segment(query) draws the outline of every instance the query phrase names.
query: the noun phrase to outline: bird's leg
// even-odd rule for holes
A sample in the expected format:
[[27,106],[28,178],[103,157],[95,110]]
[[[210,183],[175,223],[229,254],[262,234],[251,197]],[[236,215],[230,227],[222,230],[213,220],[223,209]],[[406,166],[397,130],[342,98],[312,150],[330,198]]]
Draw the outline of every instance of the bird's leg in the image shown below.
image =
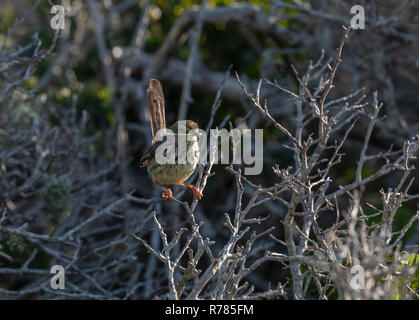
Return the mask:
[[190,188],[194,194],[195,195],[197,196],[200,201],[202,197],[203,196],[201,192],[200,193],[199,189],[194,186],[186,184],[180,182],[175,184],[183,186]]
[[171,199],[172,195],[172,193],[171,189],[162,185],[156,181],[153,182],[156,184],[165,190],[166,191],[162,193],[161,197],[164,199]]

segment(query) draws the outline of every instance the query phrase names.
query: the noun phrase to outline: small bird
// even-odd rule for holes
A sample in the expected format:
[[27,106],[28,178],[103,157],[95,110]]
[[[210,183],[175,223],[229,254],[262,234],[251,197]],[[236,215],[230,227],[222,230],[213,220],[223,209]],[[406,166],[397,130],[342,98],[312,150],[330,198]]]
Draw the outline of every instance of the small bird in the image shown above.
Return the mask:
[[152,134],[152,144],[143,154],[140,159],[140,167],[147,167],[147,171],[152,175],[153,182],[165,190],[162,194],[162,198],[169,199],[173,196],[170,188],[163,186],[163,184],[176,184],[190,188],[200,201],[202,194],[199,189],[194,186],[183,183],[186,180],[194,173],[199,160],[199,146],[197,134],[198,132],[198,126],[194,121],[188,120],[184,122],[186,131],[186,135],[190,134],[194,134],[193,139],[186,139],[186,150],[187,154],[185,163],[178,163],[178,134],[181,121],[178,121],[168,128],[172,131],[175,136],[175,143],[171,152],[175,152],[175,163],[171,164],[167,163],[161,164],[156,161],[155,154],[157,149],[164,141],[156,141],[156,136],[159,130],[166,128],[165,117],[165,102],[161,83],[155,79],[151,79],[147,91],[147,97],[150,110],[150,122]]

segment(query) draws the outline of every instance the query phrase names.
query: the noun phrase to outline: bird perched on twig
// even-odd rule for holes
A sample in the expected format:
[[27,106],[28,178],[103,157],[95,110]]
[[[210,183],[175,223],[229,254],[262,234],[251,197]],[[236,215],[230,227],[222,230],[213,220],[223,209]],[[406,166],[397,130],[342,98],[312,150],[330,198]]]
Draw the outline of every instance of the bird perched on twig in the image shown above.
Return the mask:
[[[178,121],[168,128],[168,133],[162,133],[165,135],[172,133],[175,137],[173,145],[167,150],[167,154],[174,152],[175,156],[175,163],[159,163],[156,159],[156,149],[163,144],[163,140],[156,141],[157,134],[164,132],[166,128],[165,117],[165,102],[161,83],[155,79],[151,79],[147,92],[147,97],[150,110],[150,120],[152,135],[152,144],[143,154],[140,159],[140,167],[147,167],[147,171],[151,174],[154,183],[158,185],[166,191],[162,193],[162,198],[169,199],[173,196],[171,189],[162,185],[167,184],[176,184],[190,188],[194,194],[201,200],[202,194],[197,187],[183,183],[194,173],[199,160],[198,125],[192,120]],[[193,135],[192,139],[185,139],[186,144],[186,148],[180,148],[178,144],[178,137],[182,124],[184,127],[186,135]],[[187,152],[186,157],[186,161],[178,161],[179,157],[179,152]]]

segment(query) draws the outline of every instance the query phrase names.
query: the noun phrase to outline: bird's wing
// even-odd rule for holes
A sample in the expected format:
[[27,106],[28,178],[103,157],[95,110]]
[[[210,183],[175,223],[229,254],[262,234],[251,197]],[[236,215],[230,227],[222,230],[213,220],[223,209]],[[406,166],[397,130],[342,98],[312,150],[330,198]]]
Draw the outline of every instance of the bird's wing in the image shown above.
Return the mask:
[[[140,159],[140,167],[144,167],[148,165],[150,161],[154,158],[157,150],[163,143],[166,143],[163,150],[160,150],[163,152],[163,156],[166,157],[170,157],[169,155],[175,154],[176,156],[177,152],[177,140],[173,141],[176,143],[167,143],[167,139],[163,137],[162,141],[157,141],[150,146],[142,155]],[[162,154],[158,155],[162,157]],[[163,158],[162,161],[164,161]]]
[[165,104],[163,92],[161,83],[156,79],[151,79],[147,91],[147,95],[150,113],[150,120],[152,135],[152,143],[154,144],[156,137],[157,132],[161,129],[166,129],[165,114]]
[[153,158],[155,154],[156,146],[157,148],[158,144],[152,144],[142,155],[140,159],[140,167],[144,167],[148,165],[149,163]]

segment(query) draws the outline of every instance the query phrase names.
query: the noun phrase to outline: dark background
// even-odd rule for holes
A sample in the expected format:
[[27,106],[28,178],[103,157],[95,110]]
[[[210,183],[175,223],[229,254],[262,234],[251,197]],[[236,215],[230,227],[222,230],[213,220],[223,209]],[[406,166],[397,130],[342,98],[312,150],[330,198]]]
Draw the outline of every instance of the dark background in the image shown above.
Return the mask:
[[[57,237],[81,224],[131,191],[134,196],[143,199],[159,197],[161,190],[154,186],[146,170],[138,167],[140,155],[152,143],[144,92],[150,76],[161,80],[166,100],[166,120],[169,125],[176,121],[191,45],[191,38],[198,1],[187,0],[119,1],[55,1],[68,9],[65,28],[56,39],[50,25],[52,1],[41,1],[30,11],[35,1],[14,1],[0,0],[0,44],[8,30],[12,30],[0,55],[0,67],[4,67],[13,50],[32,43],[32,47],[20,54],[21,59],[0,71],[0,91],[4,93],[0,106],[0,152],[0,208],[8,211],[8,226]],[[232,66],[222,94],[222,103],[214,119],[213,128],[227,118],[236,127],[244,117],[247,128],[264,128],[264,170],[260,176],[249,177],[255,184],[272,185],[276,178],[271,169],[275,163],[284,168],[292,164],[292,153],[283,146],[287,138],[256,112],[244,97],[234,75],[236,71],[250,90],[255,90],[260,78],[276,81],[283,87],[296,92],[298,85],[292,66],[302,74],[311,60],[317,60],[324,48],[326,57],[335,57],[338,44],[343,35],[342,25],[350,22],[352,1],[278,1],[291,7],[275,5],[275,1],[250,1],[210,0],[209,7],[220,11],[204,20],[193,65],[190,100],[186,118],[196,121],[201,128],[206,128],[217,91],[228,68]],[[353,30],[344,48],[331,99],[347,95],[363,87],[368,102],[375,90],[384,105],[380,115],[384,117],[373,131],[369,152],[376,153],[387,150],[392,145],[398,149],[419,131],[419,7],[416,1],[383,1],[356,1],[365,7],[367,30]],[[130,234],[136,232],[156,246],[160,244],[150,214],[156,209],[169,237],[188,220],[182,207],[176,202],[143,203],[126,201],[85,227],[79,235],[85,248],[79,254],[86,257],[80,264],[83,269],[98,268],[94,275],[99,283],[86,285],[93,294],[104,294],[100,287],[120,298],[127,294],[119,288],[134,288],[129,298],[152,298],[165,292],[166,280],[162,266]],[[55,259],[44,247],[19,235],[0,233],[0,270],[19,269],[35,251],[30,266],[45,273],[0,272],[0,288],[12,291],[24,290],[42,283]],[[196,210],[196,218],[205,222],[201,230],[209,237],[223,243],[229,234],[224,226],[224,212],[234,211],[235,179],[217,164]],[[347,155],[331,174],[334,188],[352,182],[367,123],[361,118],[342,151]],[[289,96],[264,83],[260,94],[267,99],[272,116],[292,132],[295,125],[295,109]],[[260,289],[266,289],[269,282],[287,281],[288,272],[268,263],[249,279]],[[395,186],[399,177],[396,173],[378,179],[366,187],[362,200],[378,206],[382,205],[379,190]],[[415,199],[401,207],[394,221],[394,230],[399,230],[419,208]],[[254,216],[268,212],[273,216],[271,223],[280,225],[283,207],[272,205],[255,208]],[[404,240],[405,245],[417,245],[419,232],[415,223]],[[192,201],[191,193],[175,186],[174,195],[184,200]],[[371,175],[381,163],[367,163],[362,176]],[[33,298],[48,297],[48,292],[30,291],[22,297]],[[418,172],[413,171],[414,180],[410,193],[419,193]],[[41,40],[40,50],[45,50],[45,56],[37,57],[35,46]],[[80,286],[91,280],[79,275],[75,282]],[[292,9],[296,4],[303,3],[311,10]],[[332,215],[319,220],[326,225],[335,219]],[[153,70],[153,58],[162,60]],[[274,232],[279,239],[283,236],[280,228]],[[144,29],[144,35],[139,34],[137,46],[135,34]],[[147,6],[146,23],[142,17]],[[20,24],[13,23],[24,17]],[[7,85],[17,82],[8,90]]]

